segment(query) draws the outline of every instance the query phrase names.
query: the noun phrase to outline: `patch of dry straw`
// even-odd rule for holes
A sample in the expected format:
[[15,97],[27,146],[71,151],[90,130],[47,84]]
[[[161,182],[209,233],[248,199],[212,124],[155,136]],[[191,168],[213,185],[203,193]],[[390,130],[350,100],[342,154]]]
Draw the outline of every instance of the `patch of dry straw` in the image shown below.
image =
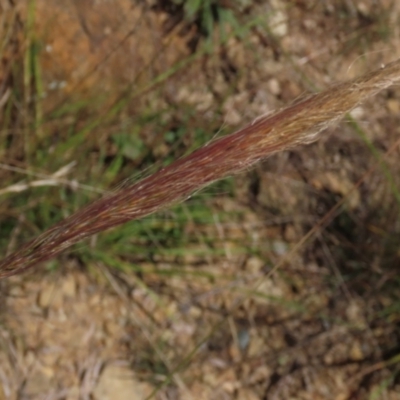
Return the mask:
[[18,274],[36,265],[57,255],[65,249],[87,237],[125,222],[143,217],[172,205],[187,198],[193,193],[215,181],[239,172],[272,154],[314,141],[320,132],[334,124],[361,102],[400,80],[400,59],[354,80],[339,84],[270,115],[261,117],[239,131],[209,143],[196,151],[130,186],[122,188],[113,194],[99,199],[46,231],[35,239],[29,242],[0,262],[0,278]]

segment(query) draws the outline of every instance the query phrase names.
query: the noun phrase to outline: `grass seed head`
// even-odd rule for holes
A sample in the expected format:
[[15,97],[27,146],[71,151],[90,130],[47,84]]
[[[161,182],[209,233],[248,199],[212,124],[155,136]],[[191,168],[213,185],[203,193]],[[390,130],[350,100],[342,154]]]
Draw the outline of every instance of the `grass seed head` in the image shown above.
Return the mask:
[[275,153],[315,141],[320,132],[331,126],[365,99],[390,86],[400,80],[400,59],[355,80],[333,86],[321,93],[312,95],[271,115],[259,118],[239,131],[209,143],[187,156],[176,161],[152,175],[130,186],[124,187],[112,194],[99,199],[51,228],[4,259],[0,263],[0,278],[18,274],[41,262],[54,257],[65,249],[87,237],[128,221],[141,218],[184,200],[193,193],[215,181],[236,173],[250,167],[257,162]]

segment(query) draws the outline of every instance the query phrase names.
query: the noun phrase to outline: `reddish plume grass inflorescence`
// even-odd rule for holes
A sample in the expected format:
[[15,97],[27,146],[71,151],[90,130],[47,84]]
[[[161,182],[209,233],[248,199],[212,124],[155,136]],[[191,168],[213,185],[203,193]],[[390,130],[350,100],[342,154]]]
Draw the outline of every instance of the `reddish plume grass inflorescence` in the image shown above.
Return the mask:
[[131,220],[138,219],[170,206],[189,197],[193,193],[215,181],[239,172],[251,166],[260,160],[277,152],[293,148],[298,145],[310,143],[315,140],[320,132],[335,123],[362,101],[400,80],[400,59],[357,79],[330,87],[325,91],[311,96],[271,115],[260,117],[239,131],[211,142],[196,151],[132,185],[125,187],[92,203],[49,229],[35,239],[29,242],[0,262],[0,278],[18,274],[39,263],[54,257],[65,249],[87,237]]

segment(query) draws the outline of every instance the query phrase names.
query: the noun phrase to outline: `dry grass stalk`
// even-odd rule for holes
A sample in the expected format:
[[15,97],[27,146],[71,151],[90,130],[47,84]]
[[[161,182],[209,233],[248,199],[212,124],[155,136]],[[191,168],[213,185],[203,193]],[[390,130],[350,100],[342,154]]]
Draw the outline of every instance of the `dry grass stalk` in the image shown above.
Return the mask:
[[362,101],[400,80],[400,59],[355,80],[339,84],[268,116],[260,117],[243,129],[207,144],[198,150],[134,184],[98,200],[57,224],[4,259],[0,263],[0,278],[18,274],[39,263],[57,255],[65,249],[89,236],[131,220],[138,219],[170,206],[189,197],[193,193],[215,181],[239,172],[272,154],[314,141],[320,132],[335,123]]

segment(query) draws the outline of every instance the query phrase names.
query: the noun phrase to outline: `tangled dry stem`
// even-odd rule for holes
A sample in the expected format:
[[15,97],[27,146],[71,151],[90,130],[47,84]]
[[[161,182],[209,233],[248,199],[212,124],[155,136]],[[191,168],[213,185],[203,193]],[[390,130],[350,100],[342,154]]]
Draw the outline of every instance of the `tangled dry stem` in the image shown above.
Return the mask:
[[54,257],[65,249],[87,237],[125,222],[143,217],[172,205],[187,198],[193,193],[215,181],[236,173],[277,152],[293,148],[299,145],[313,142],[321,131],[334,124],[361,102],[400,80],[400,59],[355,80],[339,84],[268,116],[258,118],[254,122],[240,130],[210,143],[144,179],[96,201],[54,226],[7,257],[0,262],[0,278],[18,274],[41,262]]

